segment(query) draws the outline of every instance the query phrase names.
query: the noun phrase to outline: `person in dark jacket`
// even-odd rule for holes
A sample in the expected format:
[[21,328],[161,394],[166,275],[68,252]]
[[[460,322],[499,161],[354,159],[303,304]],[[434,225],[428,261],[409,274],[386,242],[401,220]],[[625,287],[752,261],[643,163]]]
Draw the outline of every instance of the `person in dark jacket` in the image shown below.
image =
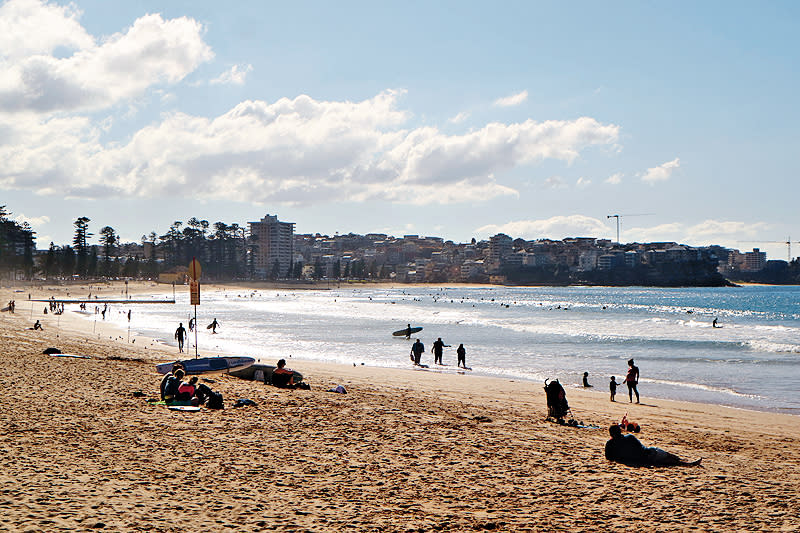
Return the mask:
[[623,435],[620,426],[613,423],[608,430],[612,438],[605,444],[605,456],[608,460],[634,466],[695,466],[701,464],[701,459],[690,462],[686,461],[675,455],[657,447],[645,447],[633,434]]

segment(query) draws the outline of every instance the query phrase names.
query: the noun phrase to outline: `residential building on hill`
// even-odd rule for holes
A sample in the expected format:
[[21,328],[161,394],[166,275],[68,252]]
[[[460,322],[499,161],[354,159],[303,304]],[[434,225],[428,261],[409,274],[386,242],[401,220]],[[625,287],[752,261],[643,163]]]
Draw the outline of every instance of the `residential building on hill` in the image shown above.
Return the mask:
[[271,276],[277,268],[277,277],[285,277],[292,266],[293,252],[293,236],[295,224],[290,222],[280,222],[277,217],[268,214],[258,222],[248,222],[250,235],[254,242],[255,246],[253,262],[255,272],[262,276]]

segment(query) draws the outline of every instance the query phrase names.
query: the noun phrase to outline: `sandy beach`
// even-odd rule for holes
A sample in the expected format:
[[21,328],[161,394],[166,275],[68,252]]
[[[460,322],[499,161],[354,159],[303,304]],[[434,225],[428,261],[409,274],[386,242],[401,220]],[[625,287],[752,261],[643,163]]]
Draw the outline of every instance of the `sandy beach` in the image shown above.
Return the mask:
[[[795,416],[643,398],[641,405],[631,405],[622,393],[611,403],[605,390],[589,391],[568,387],[566,393],[576,419],[601,429],[577,429],[547,423],[543,384],[454,374],[289,361],[313,387],[310,391],[281,390],[227,376],[215,376],[212,388],[223,393],[227,405],[223,411],[175,412],[145,403],[147,397],[157,397],[160,378],[153,364],[176,359],[177,350],[140,338],[128,343],[124,333],[104,326],[99,332],[67,311],[61,318],[41,315],[44,304],[27,302],[27,297],[85,295],[83,287],[0,288],[0,304],[16,298],[16,313],[0,312],[0,388],[4,405],[0,413],[0,530],[33,531],[105,529],[111,531],[254,531],[264,529],[302,531],[551,531],[663,531],[800,530],[800,424]],[[642,425],[640,440],[690,459],[703,458],[702,466],[690,468],[633,468],[608,462],[602,454],[609,424],[625,415]],[[50,346],[91,359],[52,358],[41,352]],[[119,284],[93,288],[95,295],[120,296]],[[231,408],[237,398],[251,398],[258,406]],[[137,282],[129,290],[152,293],[152,285]],[[337,384],[347,387],[347,395],[326,392]],[[44,331],[27,330],[37,318],[43,321]]]

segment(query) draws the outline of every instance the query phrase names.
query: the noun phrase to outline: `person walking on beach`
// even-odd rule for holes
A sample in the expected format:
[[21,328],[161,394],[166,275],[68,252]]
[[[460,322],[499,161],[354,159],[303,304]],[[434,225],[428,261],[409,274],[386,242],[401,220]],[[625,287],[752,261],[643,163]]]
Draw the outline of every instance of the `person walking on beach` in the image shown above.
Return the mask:
[[421,356],[425,350],[424,345],[418,338],[415,342],[411,348],[411,356],[413,360],[415,365],[420,366]]
[[456,354],[457,352],[457,367],[460,366],[466,369],[465,358],[466,351],[462,342],[457,349]]
[[445,346],[440,336],[432,345],[432,351],[434,354],[434,364],[443,365],[442,361],[443,349]]
[[212,329],[212,334],[216,334],[216,330],[219,325],[215,317],[210,325],[209,323],[208,329]]
[[411,332],[411,328],[410,324],[407,324],[406,333],[405,338],[406,336],[406,340],[410,340]]
[[183,326],[181,322],[175,332],[174,336],[178,343],[179,353],[183,353],[184,341],[187,334],[186,330]]
[[637,398],[636,403],[640,403],[639,400],[639,395],[637,387],[638,382],[639,378],[639,371],[638,367],[634,364],[634,360],[632,359],[627,361],[629,368],[624,382],[625,382],[628,388],[629,392],[629,401],[632,402],[632,397],[635,392]]
[[615,380],[615,376],[611,376],[609,385],[610,393],[610,401],[615,402],[615,398],[617,386],[617,382]]

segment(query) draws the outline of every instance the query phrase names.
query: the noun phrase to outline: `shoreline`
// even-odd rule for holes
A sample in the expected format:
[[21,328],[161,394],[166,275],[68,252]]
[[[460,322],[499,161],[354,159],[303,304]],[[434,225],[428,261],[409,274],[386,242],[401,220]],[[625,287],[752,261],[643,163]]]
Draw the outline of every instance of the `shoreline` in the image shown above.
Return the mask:
[[[644,399],[645,404],[611,403],[601,391],[565,390],[574,418],[598,429],[569,428],[545,421],[546,405],[542,384],[517,380],[289,360],[311,385],[311,391],[283,390],[221,374],[209,386],[225,395],[225,410],[184,413],[146,404],[144,398],[157,396],[160,379],[153,364],[174,358],[178,350],[140,340],[130,344],[107,327],[93,334],[71,324],[80,318],[66,315],[59,329],[48,323],[43,331],[31,332],[29,314],[18,297],[17,314],[0,313],[0,387],[8,400],[0,412],[1,458],[5,466],[0,475],[0,529],[104,529],[118,531],[176,531],[192,524],[215,531],[300,530],[325,531],[469,531],[612,530],[701,531],[800,529],[800,506],[795,498],[800,485],[800,430],[794,416],[677,401]],[[693,468],[632,468],[608,462],[602,454],[609,424],[625,415],[643,427],[637,437],[647,446],[658,446],[688,459],[703,458],[702,466]],[[40,353],[51,345],[92,359],[54,358]],[[233,409],[236,398],[251,398],[257,406]],[[345,395],[326,392],[338,384],[348,389]]]
[[[28,287],[18,294],[26,296],[30,292],[34,300],[38,297],[46,299],[54,292],[64,292],[70,299],[92,291],[92,297],[109,298],[125,294],[126,287],[123,282],[105,282],[100,284],[48,285],[34,288]],[[72,311],[67,311],[58,318],[86,336],[105,336],[116,341],[126,339],[127,329],[111,321],[95,320],[95,325],[100,327],[100,331],[92,331],[91,322],[82,318]],[[693,404],[733,409],[757,413],[775,413],[797,418],[800,414],[800,409],[743,406],[701,401],[685,401],[675,397],[647,396],[648,400]],[[140,346],[146,346],[154,352],[163,353],[163,362],[184,358],[191,358],[193,345],[188,341],[186,351],[182,354],[177,353],[177,345],[140,334],[134,334],[130,337],[134,344],[138,341]],[[173,285],[146,280],[128,284],[127,293],[131,298],[144,295],[155,297],[173,294]],[[203,286],[205,291],[240,291],[289,289],[293,287],[255,287],[250,284],[222,284],[210,283]],[[462,376],[468,379],[512,381],[524,382],[536,386],[540,385],[538,381],[516,376],[496,376],[476,374]],[[563,386],[570,395],[576,393],[604,397],[608,394],[594,387],[588,390],[575,383],[563,382]],[[340,366],[341,363],[315,359],[293,358],[289,355],[288,363],[298,362],[304,364]],[[236,356],[241,354],[215,348],[211,349],[199,349],[199,357],[211,357],[219,355]],[[404,367],[386,367],[361,363],[362,368],[380,369],[388,373],[384,377],[390,380],[391,372],[411,370]],[[385,288],[401,288],[415,284],[386,284]],[[490,288],[498,286],[465,284],[469,288]],[[432,374],[449,376],[453,374],[436,373],[437,367],[431,365]],[[188,285],[177,285],[174,289],[188,291]],[[0,289],[0,301],[10,297]],[[28,300],[20,300],[17,304],[27,308]],[[274,365],[274,361],[263,361],[257,357],[258,362]],[[617,396],[623,396],[623,386]],[[45,302],[36,302],[45,307]],[[342,286],[347,289],[358,287]],[[30,315],[36,318],[35,312]]]

